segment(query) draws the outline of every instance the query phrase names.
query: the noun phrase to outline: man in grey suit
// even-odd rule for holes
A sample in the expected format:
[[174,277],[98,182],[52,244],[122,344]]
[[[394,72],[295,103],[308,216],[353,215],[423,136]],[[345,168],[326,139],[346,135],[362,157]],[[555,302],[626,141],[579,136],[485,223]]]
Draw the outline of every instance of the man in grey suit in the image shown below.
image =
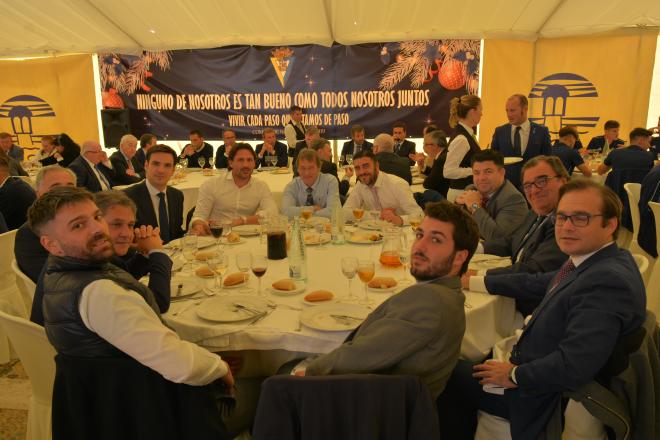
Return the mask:
[[412,184],[412,175],[408,159],[402,157],[394,153],[394,141],[393,137],[385,133],[380,133],[374,140],[373,151],[378,162],[380,170],[390,174],[396,175],[404,180],[410,185]]
[[[483,248],[485,253],[511,257],[511,266],[489,269],[485,271],[468,270],[463,279],[463,287],[472,291],[487,292],[488,277],[498,274],[517,273],[537,273],[557,270],[566,259],[566,255],[560,249],[555,238],[554,229],[549,217],[555,212],[559,198],[559,190],[568,180],[568,174],[560,159],[554,156],[537,156],[525,164],[522,169],[522,186],[532,209],[522,224],[509,238],[493,238]],[[516,307],[526,316],[540,303],[540,298],[517,298]]]
[[462,205],[469,211],[479,227],[480,234],[484,241],[484,247],[489,247],[490,241],[511,237],[524,221],[528,213],[527,203],[524,197],[505,177],[504,159],[500,152],[488,149],[473,156],[472,165],[474,185],[468,186],[468,190],[456,198],[455,203]]
[[419,376],[429,389],[432,396],[438,396],[443,389],[450,374],[459,357],[462,338],[465,330],[464,295],[461,290],[459,276],[464,273],[477,245],[478,233],[476,224],[462,209],[445,201],[427,204],[426,215],[416,233],[416,238],[411,250],[411,273],[418,282],[388,299],[369,315],[359,328],[350,334],[342,346],[311,361],[305,370],[294,369],[297,375],[318,375],[360,373],[406,374]]

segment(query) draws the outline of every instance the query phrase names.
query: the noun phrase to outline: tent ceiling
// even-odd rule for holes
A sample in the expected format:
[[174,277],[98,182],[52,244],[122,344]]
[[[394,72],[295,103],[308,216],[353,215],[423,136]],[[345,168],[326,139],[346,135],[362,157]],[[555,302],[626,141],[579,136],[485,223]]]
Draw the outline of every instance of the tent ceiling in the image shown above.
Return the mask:
[[269,45],[314,43],[328,46],[334,41],[345,44],[443,38],[501,38],[530,39],[592,34],[636,26],[660,26],[660,0],[467,0],[460,1],[438,0],[134,0],[0,0],[3,18],[0,30],[0,57],[12,57],[108,51],[135,53],[145,50],[205,48],[237,44]]

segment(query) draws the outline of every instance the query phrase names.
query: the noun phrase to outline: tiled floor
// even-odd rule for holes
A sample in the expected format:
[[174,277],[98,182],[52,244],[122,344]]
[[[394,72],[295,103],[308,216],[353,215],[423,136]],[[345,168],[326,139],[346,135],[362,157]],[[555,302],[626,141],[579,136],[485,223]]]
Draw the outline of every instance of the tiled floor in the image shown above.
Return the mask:
[[22,366],[17,359],[6,364],[0,364],[0,440],[21,440],[25,439],[27,422],[27,412],[28,404],[31,393],[30,382]]

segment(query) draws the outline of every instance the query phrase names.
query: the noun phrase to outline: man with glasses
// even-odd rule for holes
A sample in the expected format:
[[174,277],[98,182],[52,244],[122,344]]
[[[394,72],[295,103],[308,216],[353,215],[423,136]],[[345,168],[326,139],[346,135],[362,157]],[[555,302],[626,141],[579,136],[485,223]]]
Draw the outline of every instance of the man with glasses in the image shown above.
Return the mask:
[[[472,291],[499,293],[487,288],[489,277],[500,274],[548,272],[558,269],[565,260],[566,256],[559,248],[555,239],[554,229],[549,216],[555,212],[559,198],[559,190],[568,180],[567,172],[559,158],[552,156],[537,156],[526,163],[522,170],[522,186],[531,208],[525,220],[511,237],[495,237],[483,244],[484,253],[511,257],[512,265],[501,268],[495,268],[484,271],[469,270],[462,279],[463,287]],[[515,306],[525,315],[530,313],[540,302],[540,298],[518,298]]]
[[[561,250],[569,256],[558,271],[533,274],[513,274],[488,277],[487,284],[490,290],[516,298],[535,298],[542,302],[525,325],[508,358],[501,361],[491,360],[473,367],[468,362],[459,362],[438,405],[443,438],[461,439],[474,438],[477,408],[509,420],[513,439],[544,438],[543,434],[553,418],[561,425],[556,409],[561,407],[562,392],[577,389],[602,375],[604,367],[615,353],[626,356],[629,350],[619,353],[624,341],[644,323],[646,300],[644,285],[635,261],[627,250],[620,249],[615,242],[620,224],[622,205],[616,194],[608,188],[587,179],[576,179],[561,187],[557,211],[552,216],[556,238]],[[492,394],[484,391],[482,385],[501,387],[502,393]],[[598,435],[584,438],[603,438]]]

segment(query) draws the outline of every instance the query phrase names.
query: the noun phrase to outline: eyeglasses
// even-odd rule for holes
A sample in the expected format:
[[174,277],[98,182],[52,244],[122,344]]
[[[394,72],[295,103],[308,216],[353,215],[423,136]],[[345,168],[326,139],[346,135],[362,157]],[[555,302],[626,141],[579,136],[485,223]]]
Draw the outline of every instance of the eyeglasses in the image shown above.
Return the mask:
[[532,182],[526,183],[522,185],[524,191],[527,192],[531,191],[532,187],[533,186],[534,186],[538,189],[540,189],[545,188],[550,180],[551,179],[555,178],[559,178],[561,176],[540,176]]
[[576,227],[584,227],[588,226],[591,219],[595,217],[602,217],[602,214],[592,214],[580,213],[578,214],[569,215],[561,214],[555,214],[551,216],[551,221],[556,225],[562,227],[568,219]]

